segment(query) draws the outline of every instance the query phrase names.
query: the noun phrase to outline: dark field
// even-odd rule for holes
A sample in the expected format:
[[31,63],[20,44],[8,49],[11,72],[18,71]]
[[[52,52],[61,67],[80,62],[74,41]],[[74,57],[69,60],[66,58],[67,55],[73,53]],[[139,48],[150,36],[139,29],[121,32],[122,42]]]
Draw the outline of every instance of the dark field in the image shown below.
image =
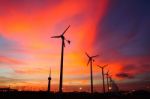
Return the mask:
[[84,92],[79,93],[77,92],[65,93],[59,94],[61,93],[55,93],[39,92],[0,92],[0,99],[150,99],[150,92],[146,91],[137,91],[130,93],[131,92],[127,92],[113,93],[108,93],[104,94],[98,93],[94,93],[92,94]]

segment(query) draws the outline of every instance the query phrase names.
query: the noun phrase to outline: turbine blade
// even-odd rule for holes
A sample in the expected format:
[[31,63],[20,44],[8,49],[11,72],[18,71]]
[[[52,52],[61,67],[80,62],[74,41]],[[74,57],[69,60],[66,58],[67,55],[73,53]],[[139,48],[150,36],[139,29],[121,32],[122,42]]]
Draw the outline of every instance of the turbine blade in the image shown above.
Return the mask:
[[97,65],[99,68],[103,68],[101,66]]
[[90,62],[90,60],[89,58],[87,65],[87,67]]
[[107,74],[109,74],[109,70],[108,69]]
[[87,57],[91,58],[90,57],[87,53],[86,51],[85,53],[87,56]]
[[71,42],[70,40],[65,39],[65,42],[66,40],[69,45]]
[[98,67],[102,69],[103,67],[104,66],[97,65]]
[[69,25],[62,34],[63,36],[68,29],[69,29],[70,25]]
[[105,74],[108,78],[109,75],[109,69]]
[[104,68],[108,66],[108,64],[107,64],[102,67]]
[[92,58],[98,57],[100,55],[94,55],[96,56],[92,56]]
[[60,38],[62,36],[53,36],[50,38]]

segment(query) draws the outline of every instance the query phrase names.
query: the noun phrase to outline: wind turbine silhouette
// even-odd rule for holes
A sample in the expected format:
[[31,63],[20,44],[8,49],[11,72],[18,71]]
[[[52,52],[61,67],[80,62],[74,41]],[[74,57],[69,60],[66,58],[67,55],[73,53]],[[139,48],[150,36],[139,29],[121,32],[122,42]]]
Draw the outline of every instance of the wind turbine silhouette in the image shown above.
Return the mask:
[[98,57],[100,55],[90,56],[86,53],[85,53],[89,59],[87,65],[90,63],[90,67],[91,79],[91,93],[93,93],[93,79],[92,66],[92,62],[95,60],[92,58]]
[[109,70],[105,73],[107,80],[107,89],[109,93],[109,80],[108,82],[109,78]]
[[110,91],[113,92],[118,92],[119,90],[119,88],[115,82],[112,78],[112,75],[109,76],[110,84]]
[[48,80],[48,92],[52,91],[51,90],[51,67],[50,70]]
[[64,35],[69,28],[71,26],[69,25],[61,35],[57,36],[53,36],[50,38],[61,38],[62,42],[61,56],[61,60],[60,69],[60,79],[59,88],[59,92],[62,93],[62,89],[63,75],[63,59],[64,53],[65,41],[69,42],[67,43],[70,44],[70,40],[67,40]]
[[105,85],[104,72],[104,68],[107,66],[109,65],[107,65],[101,66],[97,65],[100,69],[101,67],[102,72],[103,84],[103,93],[105,93]]

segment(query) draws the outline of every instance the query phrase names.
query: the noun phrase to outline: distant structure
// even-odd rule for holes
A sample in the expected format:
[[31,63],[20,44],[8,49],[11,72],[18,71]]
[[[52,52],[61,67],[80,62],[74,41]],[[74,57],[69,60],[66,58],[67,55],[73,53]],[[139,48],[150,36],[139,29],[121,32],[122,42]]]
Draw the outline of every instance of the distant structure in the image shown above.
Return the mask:
[[52,91],[51,90],[51,67],[50,70],[48,80],[48,92]]
[[113,81],[111,77],[109,77],[110,79],[110,89],[109,87],[111,93],[112,92],[119,92],[119,88],[115,82],[114,79]]
[[19,91],[16,89],[11,89],[10,87],[6,87],[4,88],[0,88],[0,92],[6,92],[15,91]]
[[67,40],[64,35],[69,28],[71,26],[69,25],[61,35],[57,36],[53,36],[50,38],[61,38],[62,40],[62,45],[61,54],[61,58],[60,71],[60,79],[59,88],[59,92],[62,93],[62,89],[63,75],[63,59],[64,53],[65,41],[67,41],[70,45],[70,40]]
[[104,68],[107,66],[109,65],[107,65],[101,66],[97,65],[100,69],[101,67],[102,72],[103,84],[103,93],[105,93],[105,83],[104,72]]
[[86,53],[85,53],[89,59],[87,65],[90,63],[90,67],[91,79],[91,93],[93,93],[93,79],[92,66],[92,62],[95,60],[92,58],[98,57],[100,55],[90,56]]

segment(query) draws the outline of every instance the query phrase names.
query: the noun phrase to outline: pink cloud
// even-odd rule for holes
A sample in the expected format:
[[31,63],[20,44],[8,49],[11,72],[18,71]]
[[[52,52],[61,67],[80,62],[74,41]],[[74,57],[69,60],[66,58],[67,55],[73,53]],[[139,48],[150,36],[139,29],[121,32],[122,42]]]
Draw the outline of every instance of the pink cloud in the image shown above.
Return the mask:
[[24,64],[24,62],[20,60],[13,58],[2,56],[0,56],[0,63],[13,64],[13,65]]

